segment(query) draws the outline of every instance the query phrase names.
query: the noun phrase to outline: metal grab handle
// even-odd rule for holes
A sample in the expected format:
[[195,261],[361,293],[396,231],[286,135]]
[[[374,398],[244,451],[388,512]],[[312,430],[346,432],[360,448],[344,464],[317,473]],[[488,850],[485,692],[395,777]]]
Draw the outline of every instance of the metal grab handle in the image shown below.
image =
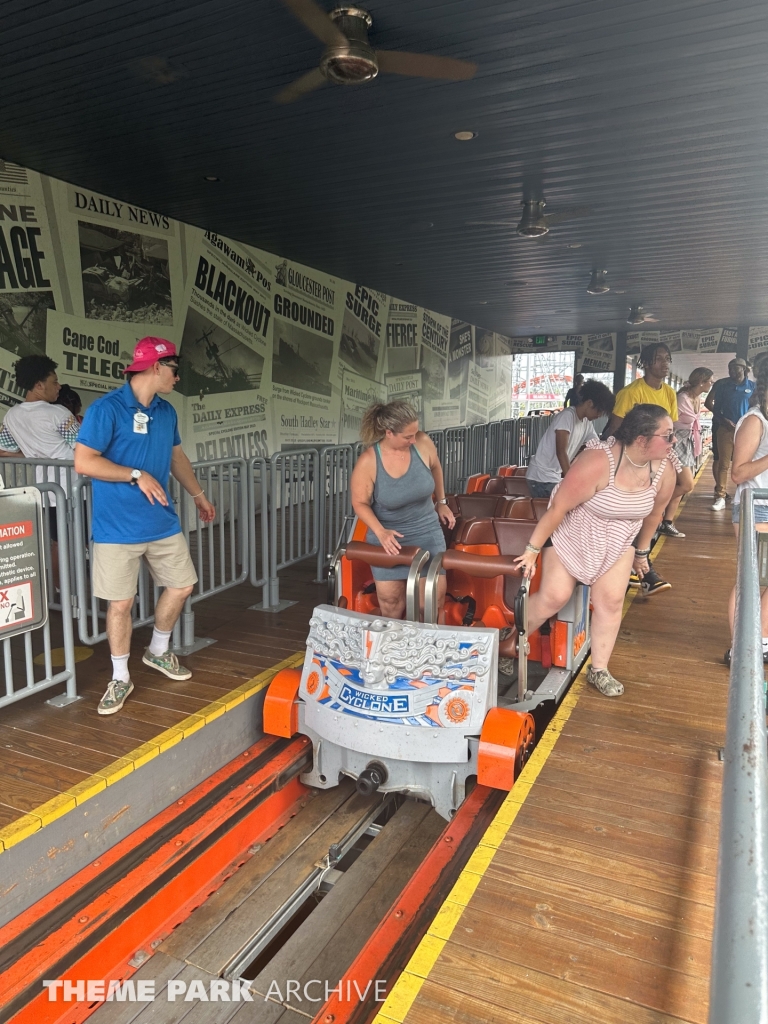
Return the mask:
[[528,687],[527,683],[528,671],[527,664],[529,651],[528,636],[528,586],[524,581],[515,597],[514,606],[515,624],[518,634],[518,700],[523,701]]
[[329,604],[337,605],[342,594],[341,573],[341,563],[348,541],[354,534],[358,519],[356,516],[345,516],[343,525],[335,548],[330,560],[327,573],[327,599]]
[[429,557],[429,552],[421,548],[409,546],[402,547],[398,555],[389,555],[378,546],[359,542],[351,542],[341,551],[337,565],[340,572],[341,557],[361,560],[373,566],[388,568],[409,565],[409,570],[406,582],[406,619],[410,621],[418,621],[418,583],[421,572]]
[[424,622],[430,624],[437,624],[439,608],[438,603],[437,583],[443,564],[443,560],[445,552],[440,552],[434,556],[429,566],[425,583],[424,618]]

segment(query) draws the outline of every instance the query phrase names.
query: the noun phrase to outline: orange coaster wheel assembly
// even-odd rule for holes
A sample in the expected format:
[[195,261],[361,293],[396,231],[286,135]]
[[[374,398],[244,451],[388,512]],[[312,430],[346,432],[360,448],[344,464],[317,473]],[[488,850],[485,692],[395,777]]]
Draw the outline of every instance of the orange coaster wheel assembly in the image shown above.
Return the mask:
[[484,721],[479,742],[477,773],[478,783],[492,788],[510,791],[531,754],[535,741],[535,724],[531,714],[497,707],[489,710]]
[[265,698],[263,712],[264,730],[266,734],[290,739],[298,733],[298,696],[302,673],[301,669],[284,669],[277,673],[270,684]]

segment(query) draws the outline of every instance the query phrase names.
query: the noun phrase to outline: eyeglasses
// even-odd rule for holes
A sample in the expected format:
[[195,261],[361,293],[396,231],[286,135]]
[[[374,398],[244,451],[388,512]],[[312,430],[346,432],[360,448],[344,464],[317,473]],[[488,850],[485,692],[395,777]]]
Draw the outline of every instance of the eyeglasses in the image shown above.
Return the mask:
[[673,430],[665,434],[654,434],[653,436],[664,438],[668,443],[674,443],[676,435]]

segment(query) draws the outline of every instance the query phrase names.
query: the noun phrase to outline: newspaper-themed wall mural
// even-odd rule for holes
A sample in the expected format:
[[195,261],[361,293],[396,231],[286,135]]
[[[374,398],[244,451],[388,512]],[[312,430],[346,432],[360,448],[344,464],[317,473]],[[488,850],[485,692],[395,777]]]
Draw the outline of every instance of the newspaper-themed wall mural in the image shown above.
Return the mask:
[[[180,381],[172,400],[179,413],[185,450],[193,460],[271,454],[285,446],[331,444],[356,440],[363,411],[370,402],[404,398],[414,405],[426,430],[506,418],[512,411],[512,364],[518,354],[545,350],[576,351],[579,370],[609,372],[615,365],[616,334],[509,338],[385,294],[363,284],[339,280],[319,271],[145,209],[6,163],[0,169],[0,414],[20,399],[11,368],[18,357],[46,353],[58,363],[59,378],[80,392],[85,404],[123,383],[123,373],[137,339],[150,334],[173,340],[181,355]],[[628,354],[660,336],[674,351],[735,351],[735,328],[712,328],[698,331],[629,333]],[[768,349],[768,326],[750,329],[750,353]]]

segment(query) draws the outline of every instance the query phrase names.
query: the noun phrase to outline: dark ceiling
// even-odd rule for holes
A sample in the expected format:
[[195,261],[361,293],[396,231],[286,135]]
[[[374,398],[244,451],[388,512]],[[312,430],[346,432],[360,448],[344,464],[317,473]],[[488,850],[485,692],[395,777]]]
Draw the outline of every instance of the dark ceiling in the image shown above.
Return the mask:
[[[86,0],[5,0],[0,41],[0,152],[6,159],[198,225],[506,334],[622,330],[630,303],[640,303],[666,327],[768,324],[768,5],[762,0],[371,0],[373,46],[440,54],[475,61],[480,67],[473,81],[453,83],[385,76],[360,87],[327,86],[287,108],[273,103],[275,92],[317,64],[322,47],[278,0]],[[561,223],[540,240],[524,240],[507,227],[467,226],[469,220],[518,220],[522,196],[546,197],[548,214],[589,205],[591,214]],[[608,268],[612,291],[602,297],[585,294],[591,269]],[[471,142],[457,142],[452,133],[465,128],[479,133]]]

